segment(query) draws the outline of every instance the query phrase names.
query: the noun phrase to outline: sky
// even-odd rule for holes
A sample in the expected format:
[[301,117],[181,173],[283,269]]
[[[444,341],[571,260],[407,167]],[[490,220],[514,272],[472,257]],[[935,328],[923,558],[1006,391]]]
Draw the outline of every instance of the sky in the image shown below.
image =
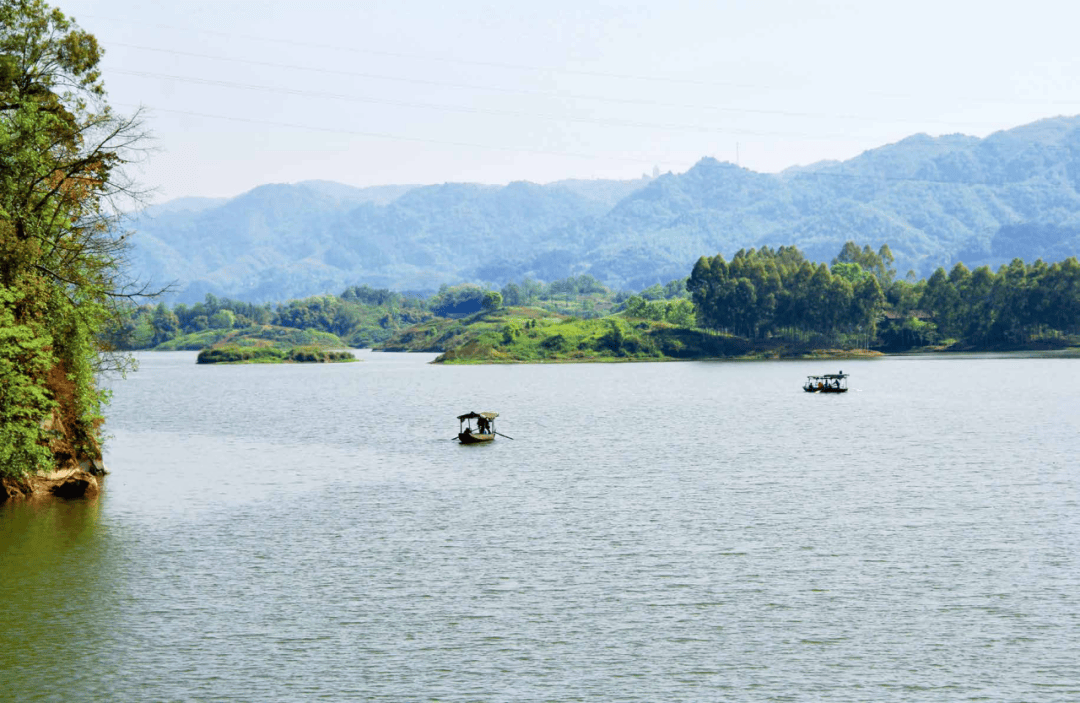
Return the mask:
[[567,0],[481,2],[224,0],[151,3],[116,0],[67,0],[52,3],[97,37],[106,52],[101,65],[111,104],[121,113],[143,108],[153,150],[135,174],[156,203],[187,196],[233,197],[259,185],[321,179],[360,187],[389,184],[548,182],[564,179],[632,179],[658,171],[682,173],[706,155],[764,173],[829,159],[842,160],[917,133],[986,135],[1048,117],[1080,114],[1080,56],[1073,37],[1080,20],[1080,3],[1028,1],[787,2],[778,0],[638,3]]

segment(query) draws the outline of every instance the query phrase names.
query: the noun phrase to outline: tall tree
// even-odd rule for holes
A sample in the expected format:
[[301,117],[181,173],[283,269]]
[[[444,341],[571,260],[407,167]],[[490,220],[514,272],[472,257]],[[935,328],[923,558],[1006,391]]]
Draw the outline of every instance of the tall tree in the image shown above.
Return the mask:
[[139,116],[119,117],[107,104],[98,66],[102,52],[95,38],[41,0],[0,0],[0,329],[0,408],[0,475],[17,475],[73,459],[100,455],[95,429],[104,397],[96,390],[94,375],[100,359],[99,332],[117,318],[129,298],[146,292],[123,279],[127,237],[116,228],[116,217],[126,197],[135,195],[123,167],[143,154]]

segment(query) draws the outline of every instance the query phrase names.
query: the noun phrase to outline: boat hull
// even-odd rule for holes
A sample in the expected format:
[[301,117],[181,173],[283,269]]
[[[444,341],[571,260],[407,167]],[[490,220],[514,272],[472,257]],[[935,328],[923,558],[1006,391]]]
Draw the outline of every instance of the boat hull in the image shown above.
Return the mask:
[[459,441],[463,444],[475,444],[491,442],[495,439],[495,434],[482,434],[471,432],[461,432],[458,436]]

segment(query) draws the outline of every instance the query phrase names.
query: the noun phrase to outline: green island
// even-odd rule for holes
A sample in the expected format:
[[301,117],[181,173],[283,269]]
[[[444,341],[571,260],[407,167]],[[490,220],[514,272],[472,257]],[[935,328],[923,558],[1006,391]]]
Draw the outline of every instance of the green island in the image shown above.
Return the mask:
[[267,346],[251,346],[226,345],[207,348],[199,352],[197,359],[197,364],[252,364],[275,363],[339,363],[360,361],[349,351],[334,351],[315,346],[298,347],[283,349]]

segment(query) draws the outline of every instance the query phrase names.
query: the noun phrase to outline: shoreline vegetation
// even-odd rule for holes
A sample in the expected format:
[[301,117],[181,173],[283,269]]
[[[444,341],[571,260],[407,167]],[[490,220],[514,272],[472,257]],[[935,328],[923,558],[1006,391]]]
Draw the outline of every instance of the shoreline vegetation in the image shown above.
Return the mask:
[[374,349],[378,351],[392,351],[438,353],[435,364],[604,363],[663,361],[720,360],[868,359],[901,354],[942,353],[1029,352],[1040,354],[1080,355],[1080,339],[1065,338],[1052,345],[1042,342],[978,347],[963,345],[929,345],[901,350],[886,350],[836,346],[825,337],[808,339],[802,343],[773,338],[754,340],[727,333],[709,331],[620,315],[589,320],[554,314],[538,308],[512,307],[459,319],[433,320],[401,332]]
[[508,283],[499,291],[475,284],[444,286],[436,293],[407,293],[354,285],[342,293],[272,304],[256,304],[208,296],[204,303],[132,307],[127,322],[103,336],[117,348],[133,350],[192,350],[223,346],[355,348],[438,353],[437,363],[551,363],[734,359],[846,358],[922,352],[1068,352],[1080,348],[1080,265],[1074,256],[1052,264],[1016,260],[995,272],[984,266],[971,271],[961,263],[917,281],[913,271],[898,279],[887,244],[875,250],[848,241],[830,264],[810,260],[795,246],[741,250],[729,261],[720,255],[701,257],[687,277],[653,285],[638,292],[612,290],[587,273],[547,283],[527,279]]
[[725,359],[813,358],[857,358],[879,356],[879,352],[862,349],[799,348],[785,344],[756,342],[733,335],[706,331],[659,321],[630,318],[620,315],[590,320],[555,314],[539,308],[510,307],[461,319],[434,320],[401,332],[377,348],[383,351],[418,351],[441,354],[432,363],[449,364],[513,363],[580,363]]

